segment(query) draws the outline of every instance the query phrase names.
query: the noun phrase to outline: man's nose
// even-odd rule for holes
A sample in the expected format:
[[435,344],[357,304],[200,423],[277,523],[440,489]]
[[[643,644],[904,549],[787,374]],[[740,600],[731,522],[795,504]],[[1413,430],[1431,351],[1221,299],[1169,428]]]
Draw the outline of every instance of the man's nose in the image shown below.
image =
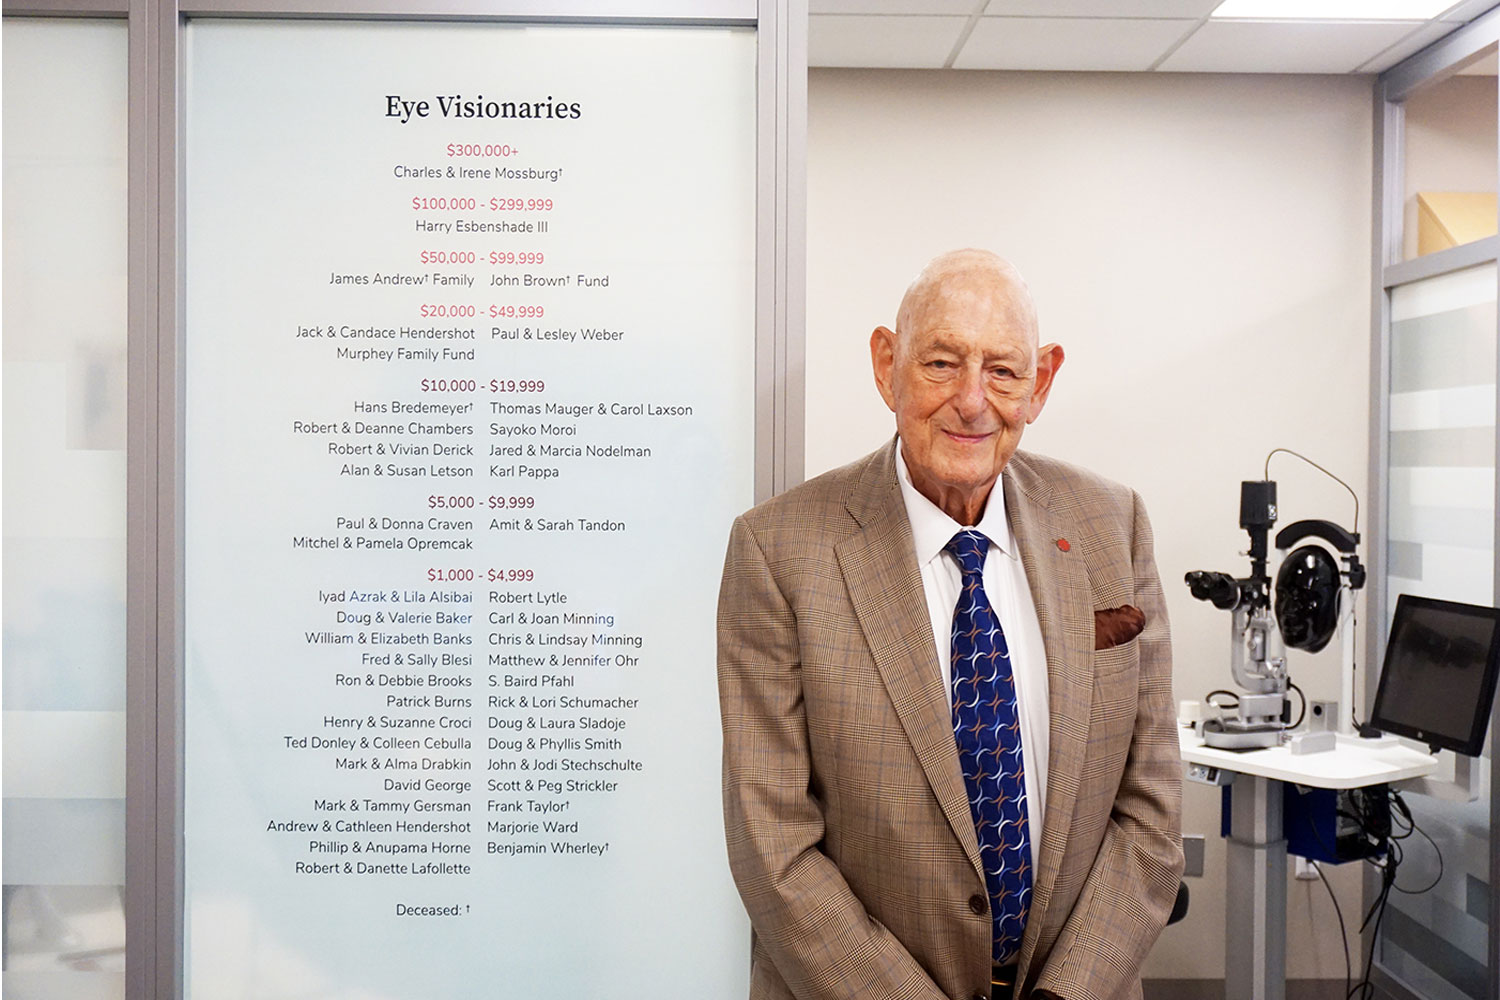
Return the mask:
[[982,415],[987,405],[982,367],[978,366],[965,366],[960,381],[956,388],[954,403],[961,417],[966,420],[976,419]]

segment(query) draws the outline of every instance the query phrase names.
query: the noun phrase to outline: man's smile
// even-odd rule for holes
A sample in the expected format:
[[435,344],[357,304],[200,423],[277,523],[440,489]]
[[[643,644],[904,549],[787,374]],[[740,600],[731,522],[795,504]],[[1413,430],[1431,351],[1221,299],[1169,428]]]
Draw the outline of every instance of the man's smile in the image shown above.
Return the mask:
[[947,430],[943,430],[944,435],[955,442],[963,444],[972,444],[983,443],[992,437],[997,431],[991,431],[979,433],[969,433]]

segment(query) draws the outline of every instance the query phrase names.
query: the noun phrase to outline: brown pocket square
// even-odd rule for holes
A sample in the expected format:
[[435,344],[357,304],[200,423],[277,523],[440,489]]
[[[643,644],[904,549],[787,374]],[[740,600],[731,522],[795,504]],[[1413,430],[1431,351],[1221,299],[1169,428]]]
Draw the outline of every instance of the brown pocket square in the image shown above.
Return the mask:
[[1130,605],[1126,605],[1115,608],[1095,610],[1095,651],[1104,650],[1126,643],[1138,636],[1144,627],[1144,614],[1140,609]]

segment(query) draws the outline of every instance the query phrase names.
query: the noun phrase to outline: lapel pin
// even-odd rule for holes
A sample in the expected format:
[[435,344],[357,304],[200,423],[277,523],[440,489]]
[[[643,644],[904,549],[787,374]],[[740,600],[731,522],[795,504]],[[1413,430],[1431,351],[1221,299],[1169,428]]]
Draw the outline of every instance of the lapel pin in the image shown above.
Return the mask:
[[1063,552],[1068,552],[1071,548],[1069,541],[1065,538],[1058,538],[1056,541],[1057,548]]

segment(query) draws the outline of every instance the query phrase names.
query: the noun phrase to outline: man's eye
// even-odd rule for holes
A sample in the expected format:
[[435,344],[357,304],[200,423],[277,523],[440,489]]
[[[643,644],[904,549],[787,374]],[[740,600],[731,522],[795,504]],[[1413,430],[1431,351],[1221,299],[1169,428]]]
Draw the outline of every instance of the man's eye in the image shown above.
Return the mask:
[[952,367],[952,363],[945,360],[932,360],[927,363],[927,367],[935,369],[946,369]]

